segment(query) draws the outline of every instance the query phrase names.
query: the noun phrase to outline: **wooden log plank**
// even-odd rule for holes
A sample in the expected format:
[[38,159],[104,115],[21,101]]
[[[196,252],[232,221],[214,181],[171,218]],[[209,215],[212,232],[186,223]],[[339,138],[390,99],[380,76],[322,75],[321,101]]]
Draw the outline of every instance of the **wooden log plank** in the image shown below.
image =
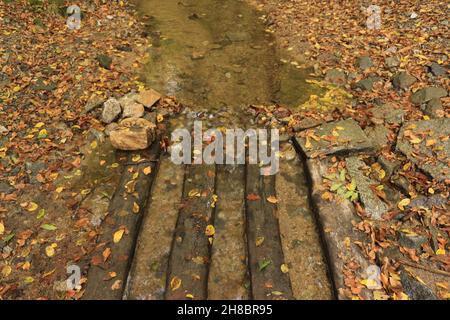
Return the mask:
[[266,176],[260,175],[260,169],[258,165],[249,164],[246,168],[246,208],[247,224],[248,256],[251,279],[252,295],[254,299],[261,300],[292,299],[292,293],[289,276],[281,271],[281,267],[284,263],[283,251],[282,250],[276,204],[267,200],[270,197],[276,197],[275,190],[275,175]]
[[[300,300],[326,300],[334,298],[329,277],[321,240],[314,213],[309,203],[309,191],[302,160],[297,157],[293,159],[280,158],[280,170],[276,178],[276,187],[281,237],[286,264],[288,264],[294,298]],[[281,149],[293,150],[291,145],[284,145]]]
[[185,170],[184,166],[175,164],[170,160],[170,155],[165,155],[161,157],[161,161],[148,206],[146,214],[144,218],[138,239],[136,249],[124,298],[130,300],[134,299],[141,300],[160,300],[164,299],[168,262],[178,216],[180,206],[182,198],[184,175]]
[[217,184],[216,191],[218,198],[215,215],[215,234],[212,249],[211,264],[209,272],[208,291],[208,299],[215,300],[248,300],[249,296],[249,291],[245,285],[247,281],[247,272],[246,253],[247,247],[245,239],[245,165],[217,165]]
[[[124,289],[130,265],[133,257],[136,240],[151,186],[155,176],[160,152],[159,144],[155,142],[148,150],[130,153],[119,186],[114,195],[109,208],[109,213],[102,226],[102,233],[99,238],[98,244],[88,275],[88,280],[83,299],[108,300],[117,300],[122,299]],[[147,170],[150,166],[151,173],[146,175]],[[141,160],[136,161],[138,154]]]
[[210,260],[210,248],[212,241],[212,237],[208,237],[206,233],[207,226],[213,225],[214,219],[214,209],[212,206],[214,201],[215,183],[215,165],[190,165],[186,167],[186,176],[183,191],[183,201],[180,210],[175,233],[169,264],[169,271],[167,279],[165,298],[170,300],[179,299],[196,299],[203,300],[207,298],[207,289],[208,271]]

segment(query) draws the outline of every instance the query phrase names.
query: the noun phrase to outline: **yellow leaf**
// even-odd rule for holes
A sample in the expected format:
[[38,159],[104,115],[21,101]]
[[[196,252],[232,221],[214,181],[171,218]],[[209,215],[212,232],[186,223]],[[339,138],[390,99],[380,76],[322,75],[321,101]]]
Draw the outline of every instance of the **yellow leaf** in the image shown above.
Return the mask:
[[38,205],[36,203],[32,202],[30,202],[27,208],[28,211],[31,212],[32,212],[38,209]]
[[274,196],[269,196],[268,198],[267,196],[267,201],[273,204],[274,204],[278,203],[278,199]]
[[7,265],[5,265],[2,269],[1,273],[3,277],[8,277],[12,271],[12,270],[11,266]]
[[173,277],[170,283],[171,290],[174,291],[178,289],[178,287],[179,289],[182,283],[182,280],[179,278],[175,276],[176,277]]
[[60,187],[56,188],[55,192],[60,193],[64,190],[64,187]]
[[440,248],[436,251],[436,255],[445,255],[446,253],[445,249]]
[[2,235],[4,233],[5,229],[4,225],[2,221],[0,221],[0,235]]
[[402,211],[404,211],[405,208],[404,207],[410,204],[411,200],[408,198],[404,198],[406,199],[403,199],[397,204],[398,208]]
[[96,149],[98,144],[97,145],[97,141],[95,140],[93,141],[92,141],[90,145],[91,149]]
[[159,123],[163,121],[164,119],[163,115],[159,114],[157,116],[157,122]]
[[143,169],[143,173],[146,175],[149,175],[151,172],[152,171],[151,166],[149,166]]
[[25,278],[24,281],[27,285],[28,284],[34,282],[34,278],[30,276],[29,276]]
[[214,235],[215,233],[215,227],[212,225],[208,225],[206,228],[205,233],[208,237],[209,235],[209,237]]
[[286,264],[282,264],[280,268],[283,273],[287,273],[289,272],[289,268]]
[[186,298],[194,299],[194,296],[191,294],[186,294]]
[[116,243],[120,242],[120,241],[122,238],[125,230],[124,229],[120,229],[114,233],[113,238],[113,242]]
[[264,237],[257,237],[255,243],[257,247],[261,246],[265,239]]
[[135,201],[133,204],[133,210],[132,208],[133,213],[139,213],[140,208],[139,206]]
[[35,127],[35,128],[39,128],[38,129],[44,126],[46,124],[44,122],[40,122],[36,124]]
[[111,163],[111,168],[115,168],[119,167],[119,164],[117,163],[113,163],[112,165]]
[[141,158],[139,154],[135,155],[132,157],[132,161],[134,162],[138,162]]
[[433,188],[431,186],[428,190],[428,191],[430,194],[434,194],[435,192]]
[[218,200],[218,196],[215,194],[212,195],[212,200],[211,207],[214,208]]
[[46,247],[45,250],[47,256],[49,257],[53,257],[55,253],[55,249],[53,245],[50,245]]

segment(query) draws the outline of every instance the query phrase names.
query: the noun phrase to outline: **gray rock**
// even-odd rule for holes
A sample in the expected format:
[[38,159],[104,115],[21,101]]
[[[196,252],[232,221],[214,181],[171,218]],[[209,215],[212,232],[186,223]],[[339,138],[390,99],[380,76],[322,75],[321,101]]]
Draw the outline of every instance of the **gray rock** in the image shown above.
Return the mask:
[[443,116],[444,115],[444,111],[443,106],[440,100],[436,98],[431,100],[421,109],[424,113],[432,118],[439,118]]
[[100,106],[104,103],[105,100],[101,97],[96,95],[92,95],[88,100],[86,104],[84,109],[86,113],[91,111],[96,108]]
[[[450,178],[450,169],[447,163],[450,156],[450,139],[441,139],[438,137],[446,137],[450,136],[450,118],[442,118],[440,119],[413,121],[404,124],[399,133],[397,140],[397,149],[407,156],[406,157],[424,171],[431,175],[435,179],[439,181],[443,181]],[[409,137],[412,133],[420,138],[420,133],[428,133],[426,138],[416,143],[411,142]],[[435,143],[427,146],[425,142],[433,138]],[[408,136],[404,135],[406,131]]]
[[109,70],[111,67],[112,62],[112,58],[108,56],[103,54],[100,54],[96,56],[96,60],[98,61],[100,66],[104,68]]
[[109,98],[104,104],[101,120],[105,123],[109,124],[110,123],[117,119],[121,112],[121,107],[119,102],[114,98]]
[[434,206],[442,206],[447,204],[449,200],[447,198],[443,197],[440,195],[436,194],[428,197],[422,196],[418,196],[418,197],[411,200],[410,207],[422,207],[430,209]]
[[370,91],[372,90],[375,83],[381,80],[379,77],[374,76],[370,76],[364,79],[363,79],[356,83],[356,87],[366,91]]
[[367,213],[370,214],[371,218],[377,220],[381,220],[383,215],[389,210],[389,206],[385,203],[372,191],[371,186],[379,184],[378,182],[364,175],[363,168],[366,167],[365,163],[356,157],[350,157],[346,159],[347,169],[351,177],[356,180],[357,189],[361,202],[362,202]]
[[447,73],[447,69],[436,63],[433,63],[427,67],[429,71],[430,72],[435,76],[441,76],[446,74]]
[[386,174],[386,178],[390,178],[394,172],[398,169],[401,164],[401,162],[397,160],[391,160],[386,157],[382,155],[380,156],[379,156],[377,160],[380,164],[385,172]]
[[320,138],[318,142],[313,139],[308,139],[308,144],[306,137],[296,137],[295,139],[306,155],[310,158],[320,154],[326,155],[339,153],[348,154],[363,151],[369,151],[373,149],[373,145],[372,144],[358,124],[352,119],[343,120],[324,124],[310,130],[318,137],[325,136],[333,136],[333,133],[337,135],[335,141],[331,142]]
[[40,161],[37,161],[33,162],[26,162],[25,165],[26,170],[32,173],[32,174],[36,174],[40,171],[46,168],[46,164],[44,162]]
[[404,292],[406,293],[411,300],[436,300],[439,298],[435,294],[430,288],[423,284],[419,281],[411,276],[403,269],[400,274],[400,277]]
[[417,81],[417,79],[406,72],[402,71],[402,72],[397,73],[392,79],[393,86],[397,89],[402,89],[406,90],[407,89]]
[[127,103],[123,105],[122,104],[123,111],[122,118],[139,118],[143,116],[144,114],[144,107],[143,105],[136,102],[130,102],[132,103]]
[[117,128],[118,126],[118,124],[114,122],[111,123],[105,126],[105,128],[104,132],[106,136],[109,136],[111,132]]
[[365,70],[373,66],[373,62],[371,58],[368,56],[362,56],[357,59],[357,63],[358,67],[362,70]]
[[394,107],[390,105],[386,104],[383,105],[374,107],[370,110],[372,114],[371,120],[375,123],[377,124],[381,124],[385,122],[389,124],[400,124],[403,122],[403,118],[406,112],[402,109],[397,109]]
[[388,129],[383,125],[379,124],[380,125],[376,125],[373,127],[367,127],[364,131],[369,139],[376,148],[380,149],[388,145],[389,144],[388,135],[390,134],[390,130]]
[[401,246],[412,249],[421,250],[422,243],[423,244],[424,244],[428,242],[428,238],[424,236],[419,235],[415,235],[413,236],[399,231],[398,236],[398,241]]
[[339,85],[344,85],[346,82],[346,77],[345,73],[341,70],[337,69],[332,69],[328,70],[325,76],[325,80],[334,84]]
[[447,92],[444,88],[438,87],[428,87],[421,89],[412,94],[411,98],[411,102],[416,105],[419,105],[427,102],[433,99],[438,99],[447,96]]
[[414,187],[407,178],[402,175],[398,174],[396,174],[391,178],[391,182],[397,187],[405,194],[409,194],[410,191],[415,189],[414,188]]
[[393,56],[395,57],[389,57],[385,59],[385,63],[388,68],[394,68],[399,66],[400,65],[400,61],[397,57]]
[[1,193],[5,193],[7,194],[12,193],[15,189],[7,183],[5,182],[0,182],[0,195]]

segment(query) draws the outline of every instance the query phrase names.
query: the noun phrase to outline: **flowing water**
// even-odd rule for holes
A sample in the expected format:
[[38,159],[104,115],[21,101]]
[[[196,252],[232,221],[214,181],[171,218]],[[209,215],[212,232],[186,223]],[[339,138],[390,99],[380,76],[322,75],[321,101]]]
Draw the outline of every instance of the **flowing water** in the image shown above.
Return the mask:
[[150,59],[144,71],[144,76],[148,85],[166,94],[175,96],[186,104],[206,109],[213,112],[225,108],[229,111],[239,111],[240,106],[252,104],[264,104],[279,103],[294,107],[307,100],[311,94],[320,94],[319,89],[305,82],[309,70],[299,69],[293,65],[281,62],[280,53],[276,48],[273,35],[265,31],[266,26],[261,18],[262,14],[241,0],[141,0],[139,3],[140,11],[147,16],[147,23],[153,44],[150,53]]

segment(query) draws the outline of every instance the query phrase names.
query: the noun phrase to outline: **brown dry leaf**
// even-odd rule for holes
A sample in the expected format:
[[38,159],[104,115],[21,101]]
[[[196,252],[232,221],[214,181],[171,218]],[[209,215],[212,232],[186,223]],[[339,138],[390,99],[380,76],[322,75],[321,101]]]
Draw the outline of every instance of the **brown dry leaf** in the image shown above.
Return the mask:
[[109,247],[105,249],[102,254],[103,258],[103,262],[106,262],[109,257],[111,253],[111,247],[110,249]]
[[257,237],[255,243],[256,246],[258,247],[262,245],[265,239],[264,237]]
[[256,201],[261,199],[260,196],[252,193],[253,194],[248,194],[246,198],[248,199],[246,200],[252,201]]
[[116,280],[111,287],[111,290],[117,290],[121,288],[122,282],[121,280]]
[[274,204],[278,203],[278,199],[274,196],[269,196],[268,198],[267,196],[267,201],[270,203]]
[[139,213],[140,208],[138,204],[135,202],[133,204],[133,210],[132,208],[133,213],[137,213],[135,214]]

